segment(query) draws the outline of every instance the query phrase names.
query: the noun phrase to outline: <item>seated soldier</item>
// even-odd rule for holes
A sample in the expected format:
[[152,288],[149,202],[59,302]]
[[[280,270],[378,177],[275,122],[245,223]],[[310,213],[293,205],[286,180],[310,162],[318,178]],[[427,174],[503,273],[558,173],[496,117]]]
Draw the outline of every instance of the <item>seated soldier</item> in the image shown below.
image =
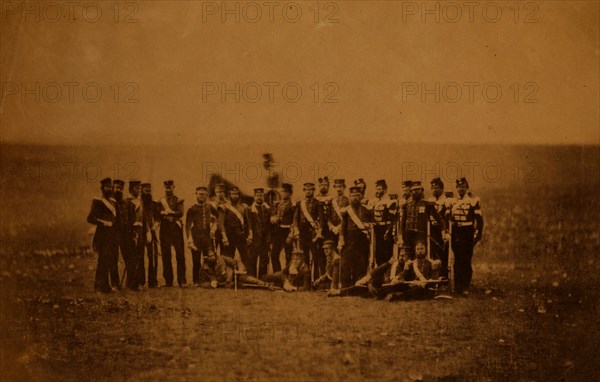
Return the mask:
[[266,275],[262,278],[265,280],[274,282],[277,286],[282,285],[284,290],[288,292],[295,291],[309,291],[311,287],[311,275],[310,268],[304,261],[304,254],[302,251],[294,250],[291,255],[290,261],[282,271]]
[[321,285],[321,289],[330,291],[340,289],[339,266],[341,256],[337,253],[334,240],[325,240],[323,244],[323,250],[326,257],[326,272],[316,280],[313,283],[313,287],[317,288]]
[[415,259],[406,261],[401,277],[405,283],[403,291],[394,292],[387,295],[386,300],[390,301],[397,297],[401,297],[404,299],[412,299],[433,298],[437,290],[431,287],[436,284],[431,281],[439,281],[439,273],[441,265],[441,260],[433,260],[427,257],[426,244],[419,240],[415,245]]
[[213,288],[222,287],[231,288],[233,283],[235,274],[237,273],[239,283],[254,285],[267,288],[272,289],[271,285],[254,277],[247,275],[246,270],[240,258],[233,258],[225,256],[217,255],[211,250],[209,254],[205,259],[200,272],[200,286],[206,288],[210,287]]
[[383,298],[391,293],[402,290],[405,288],[403,284],[403,273],[405,265],[408,260],[406,248],[402,248],[399,255],[392,256],[388,261],[375,268],[367,275],[355,283],[355,287],[360,288],[367,288],[370,296],[379,298]]

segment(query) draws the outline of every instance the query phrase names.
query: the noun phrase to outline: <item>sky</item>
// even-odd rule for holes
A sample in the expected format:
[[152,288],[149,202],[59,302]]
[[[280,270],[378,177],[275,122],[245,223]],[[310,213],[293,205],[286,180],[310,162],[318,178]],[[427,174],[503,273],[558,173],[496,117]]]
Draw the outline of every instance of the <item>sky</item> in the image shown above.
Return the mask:
[[599,5],[598,1],[479,2],[471,9],[462,2],[352,1],[322,2],[217,2],[193,1],[96,1],[70,8],[62,2],[2,2],[0,65],[2,86],[0,143],[79,145],[155,145],[246,144],[366,142],[370,143],[545,144],[600,145],[599,88],[600,57],[599,36]]

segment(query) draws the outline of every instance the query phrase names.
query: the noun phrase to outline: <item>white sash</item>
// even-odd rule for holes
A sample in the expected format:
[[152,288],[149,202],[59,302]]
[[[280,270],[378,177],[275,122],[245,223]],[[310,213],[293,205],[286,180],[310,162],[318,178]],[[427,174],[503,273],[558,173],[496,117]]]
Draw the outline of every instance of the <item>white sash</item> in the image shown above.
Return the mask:
[[306,219],[311,225],[314,229],[317,229],[316,224],[314,220],[307,209],[306,200],[301,200],[300,204],[301,208],[302,211]]
[[417,265],[417,261],[415,260],[413,263],[413,270],[420,281],[427,281],[427,277],[426,279],[425,277],[419,269]]
[[[170,207],[165,197],[160,200],[162,206],[168,214],[174,214],[174,212]],[[180,228],[182,227],[182,223],[181,222],[179,219],[176,219],[175,222]],[[179,200],[178,202],[180,202]]]
[[103,197],[100,199],[105,206],[110,210],[112,214],[116,216],[116,210],[115,206],[110,202],[112,201],[107,200],[107,199]]
[[243,217],[237,208],[233,207],[230,203],[226,204],[226,208],[227,208],[236,215],[240,222],[243,227],[244,225],[244,219]]
[[346,210],[350,217],[354,223],[358,228],[366,233],[367,229],[363,223],[356,214],[352,207],[350,207]]
[[341,220],[342,216],[342,210],[338,203],[336,199],[332,199],[332,204],[336,213],[339,217]]

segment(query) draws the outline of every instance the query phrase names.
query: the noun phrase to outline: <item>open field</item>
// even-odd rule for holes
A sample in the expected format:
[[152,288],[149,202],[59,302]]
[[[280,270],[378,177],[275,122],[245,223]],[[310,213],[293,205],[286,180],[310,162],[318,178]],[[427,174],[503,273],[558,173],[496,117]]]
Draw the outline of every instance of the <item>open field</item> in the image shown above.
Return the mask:
[[[303,381],[307,380],[542,381],[592,381],[600,374],[600,312],[598,308],[600,273],[600,241],[598,184],[583,181],[597,178],[594,167],[567,173],[569,182],[547,186],[543,183],[473,188],[482,199],[486,226],[483,241],[476,247],[474,288],[469,298],[393,303],[353,297],[327,298],[323,292],[292,294],[254,290],[157,289],[134,293],[123,292],[109,295],[95,295],[92,291],[95,257],[85,250],[89,242],[85,213],[98,185],[79,181],[51,183],[12,172],[7,179],[5,163],[32,163],[49,154],[32,152],[12,157],[3,151],[2,214],[0,265],[1,338],[0,369],[3,381],[90,380],[202,380],[274,380]],[[564,162],[563,168],[577,168],[578,155],[547,157],[547,163]],[[64,154],[63,162],[79,156],[80,164],[89,161],[90,154]],[[191,263],[188,252],[188,281]],[[595,148],[591,157],[599,156]]]

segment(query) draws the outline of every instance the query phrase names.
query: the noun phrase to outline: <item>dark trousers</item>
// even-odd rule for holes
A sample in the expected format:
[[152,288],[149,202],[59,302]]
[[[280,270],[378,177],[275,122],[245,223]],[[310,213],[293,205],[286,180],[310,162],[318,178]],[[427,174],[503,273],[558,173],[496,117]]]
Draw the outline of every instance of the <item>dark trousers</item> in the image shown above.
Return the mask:
[[345,245],[342,252],[341,259],[342,263],[341,270],[342,287],[348,287],[353,285],[360,279],[366,275],[368,271],[368,265],[370,245],[369,241],[366,235],[359,231],[355,232],[349,232],[345,240]]
[[[157,238],[153,235],[152,242],[145,245],[147,258],[148,258],[148,285],[150,288],[154,288],[158,286],[158,280],[157,276],[158,266],[158,259],[159,253],[158,242]],[[143,260],[144,256],[143,249],[141,253],[142,263],[142,278],[143,276]]]
[[131,237],[128,238],[128,261],[126,262],[127,268],[127,287],[131,289],[145,285],[144,251],[146,238],[141,227],[136,227],[133,232]]
[[118,256],[118,243],[116,241],[112,242],[101,243],[95,246],[98,257],[95,277],[94,288],[97,291],[105,293],[110,292],[111,288],[109,282],[109,276],[111,263],[116,256]]
[[[262,238],[261,240],[253,241],[251,245],[249,253],[248,260],[245,264],[249,275],[254,275],[258,278],[260,278],[267,273],[268,269],[269,255],[268,257],[269,246],[266,238]],[[258,273],[257,270],[257,265],[258,267]]]
[[231,232],[232,233],[227,233],[227,237],[229,244],[228,246],[222,248],[224,256],[235,258],[235,253],[237,249],[240,257],[245,266],[248,256],[248,248],[247,239],[245,233],[241,233]]
[[442,232],[438,227],[432,226],[430,230],[430,239],[431,259],[439,259],[442,263],[440,273],[440,277],[448,277],[448,245],[443,241],[443,237]]
[[273,268],[273,272],[278,272],[282,269],[280,261],[280,254],[282,249],[285,249],[285,255],[287,262],[291,258],[292,248],[292,244],[287,244],[286,240],[290,232],[290,228],[276,227],[274,231],[271,258]]
[[[319,247],[322,246],[322,240],[318,240],[313,243],[312,236],[312,232],[306,232],[300,234],[300,238],[299,242],[300,250],[303,251],[305,263],[311,267],[311,272],[315,272],[311,274],[311,281],[313,281],[321,275],[325,273],[326,259],[324,253],[321,251],[319,251]],[[311,255],[312,259],[313,263],[311,263]]]
[[375,226],[375,238],[376,242],[375,249],[375,260],[377,265],[380,265],[388,261],[391,257],[393,253],[393,248],[394,242],[392,237],[385,238],[385,234],[388,230],[389,227],[386,225]]
[[179,226],[173,226],[164,228],[168,228],[163,231],[163,227],[161,227],[160,237],[163,271],[163,276],[167,286],[172,286],[174,277],[172,263],[171,259],[172,255],[171,246],[175,247],[175,254],[177,265],[177,281],[180,286],[186,283],[186,275],[183,236],[183,232]]
[[474,226],[460,227],[454,226],[451,239],[453,252],[455,257],[454,271],[455,289],[459,293],[467,289],[470,285],[473,271],[471,261],[472,261],[474,242]]
[[209,253],[211,246],[211,242],[212,240],[208,234],[193,239],[195,246],[199,249],[195,250],[192,250],[192,278],[194,284],[199,284],[201,281],[200,274],[201,264],[201,260],[202,256],[207,257]]
[[110,260],[109,270],[110,284],[114,288],[120,289],[120,280],[118,268],[119,253],[120,251],[123,258],[125,264],[127,264],[127,248],[128,244],[127,241],[127,237],[125,233],[119,232],[118,237],[118,242],[117,249],[114,254],[114,255]]

